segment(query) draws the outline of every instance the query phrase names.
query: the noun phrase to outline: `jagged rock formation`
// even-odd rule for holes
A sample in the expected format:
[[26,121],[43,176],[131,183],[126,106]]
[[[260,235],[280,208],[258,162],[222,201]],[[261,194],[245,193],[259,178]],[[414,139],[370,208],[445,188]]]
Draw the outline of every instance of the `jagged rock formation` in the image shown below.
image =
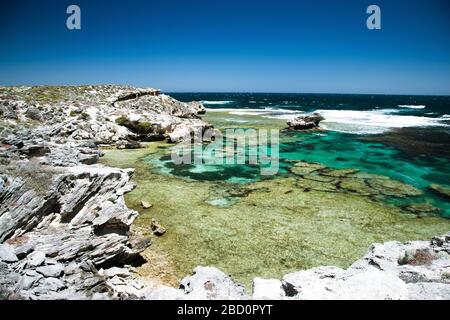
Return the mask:
[[[49,135],[53,142],[66,145],[71,142],[84,141],[88,140],[98,145],[107,145],[128,146],[130,141],[146,141],[167,139],[176,143],[187,136],[191,130],[203,131],[211,127],[200,119],[198,115],[204,113],[205,109],[202,104],[197,102],[187,103],[180,102],[154,89],[135,88],[123,86],[47,87],[0,87],[0,115],[3,119],[3,136],[22,127],[24,132],[17,135],[22,138],[26,134],[26,128],[45,125],[45,129],[41,127],[40,134]],[[123,119],[129,119],[135,126],[125,126]]]
[[[210,127],[196,115],[205,111],[200,103],[183,103],[162,94],[158,90],[113,86],[88,86],[84,87],[22,87],[0,88],[0,295],[10,298],[49,299],[121,298],[108,284],[109,278],[113,279],[119,275],[111,271],[99,272],[104,267],[127,264],[139,258],[139,254],[151,241],[130,234],[130,226],[138,213],[126,207],[123,195],[134,187],[130,180],[133,170],[114,169],[94,164],[102,154],[99,145],[139,146],[139,142],[158,137],[164,140],[177,131],[204,130]],[[119,117],[132,119],[134,127],[129,127],[118,121]]]
[[302,116],[296,117],[295,119],[289,120],[287,121],[287,125],[288,125],[290,129],[297,130],[306,130],[315,129],[319,127],[319,123],[324,120],[326,120],[318,113],[313,113],[313,114]]

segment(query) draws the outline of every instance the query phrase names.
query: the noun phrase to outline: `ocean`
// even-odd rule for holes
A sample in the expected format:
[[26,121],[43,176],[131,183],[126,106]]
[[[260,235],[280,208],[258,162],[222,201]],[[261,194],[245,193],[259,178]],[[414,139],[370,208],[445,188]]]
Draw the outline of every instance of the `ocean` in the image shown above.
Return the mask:
[[[206,119],[219,128],[231,128],[237,126],[253,127],[270,126],[271,122],[279,124],[289,119],[308,112],[319,112],[326,119],[320,124],[324,131],[309,133],[281,130],[280,137],[280,170],[277,176],[289,175],[294,161],[317,162],[333,169],[355,169],[365,173],[385,176],[421,190],[423,194],[419,196],[387,197],[385,200],[403,208],[413,205],[425,205],[422,214],[437,214],[450,219],[450,206],[448,198],[430,189],[430,185],[438,185],[445,188],[450,188],[450,96],[418,96],[331,94],[231,93],[169,93],[175,98],[182,101],[202,101],[208,111]],[[175,166],[167,155],[160,158],[159,166],[172,174],[196,180],[239,182],[244,183],[262,179],[257,168],[253,166],[225,166],[199,165]]]

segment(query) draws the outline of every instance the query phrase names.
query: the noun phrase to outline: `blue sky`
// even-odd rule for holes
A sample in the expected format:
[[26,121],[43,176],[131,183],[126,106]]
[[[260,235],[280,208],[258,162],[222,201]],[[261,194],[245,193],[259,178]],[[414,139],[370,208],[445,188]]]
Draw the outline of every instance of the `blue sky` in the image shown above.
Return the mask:
[[[450,0],[375,0],[371,1],[343,0],[338,1],[314,0],[243,1],[195,0],[119,0],[111,1],[95,0],[40,0],[30,1],[18,0],[7,4],[2,2],[0,16],[0,85],[9,85],[114,83],[158,87],[165,91],[221,91],[286,92],[374,93],[397,94],[450,94]],[[371,4],[380,5],[382,12],[382,30],[371,31],[366,28],[366,7]],[[82,14],[82,30],[71,31],[66,28],[66,7],[71,4],[79,4]]]

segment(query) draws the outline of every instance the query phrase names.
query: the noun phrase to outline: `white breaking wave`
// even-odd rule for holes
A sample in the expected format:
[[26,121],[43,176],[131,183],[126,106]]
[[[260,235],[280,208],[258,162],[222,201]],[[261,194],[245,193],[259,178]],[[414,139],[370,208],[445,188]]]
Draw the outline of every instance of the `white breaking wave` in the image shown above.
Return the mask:
[[211,101],[206,100],[202,101],[203,104],[212,105],[220,105],[233,103],[235,101]]
[[[413,127],[440,126],[450,127],[445,122],[450,119],[450,115],[444,115],[440,118],[436,118],[420,116],[411,116],[398,113],[396,109],[379,109],[366,111],[352,110],[332,110],[320,109],[315,112],[319,113],[326,119],[321,122],[321,127],[330,130],[347,133],[360,134],[377,134],[382,133],[394,128]],[[208,112],[226,112],[233,115],[243,116],[250,115],[273,119],[289,120],[305,113],[302,111],[268,107],[264,109],[241,109],[231,108],[207,109]]]
[[380,110],[365,111],[347,110],[316,110],[326,119],[321,124],[321,126],[327,129],[343,132],[361,134],[373,134],[382,133],[393,128],[415,127],[438,126],[449,126],[442,122],[443,118],[436,118],[417,116],[413,116],[390,114],[391,110],[385,109]]
[[227,108],[223,108],[207,109],[208,112],[226,112],[233,115],[239,115],[243,116],[247,115],[254,116],[261,116],[266,118],[289,119],[303,113],[303,111],[295,110],[291,110],[276,108],[267,107],[263,109],[245,109]]
[[417,109],[424,109],[427,107],[424,105],[398,105],[398,107],[402,108]]

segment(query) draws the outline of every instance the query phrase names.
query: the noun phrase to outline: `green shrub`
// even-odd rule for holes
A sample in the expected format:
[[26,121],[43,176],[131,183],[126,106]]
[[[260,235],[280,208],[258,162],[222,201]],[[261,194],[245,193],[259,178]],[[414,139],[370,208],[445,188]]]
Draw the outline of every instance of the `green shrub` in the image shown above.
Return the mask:
[[79,118],[83,120],[87,120],[91,118],[90,117],[88,113],[83,112],[81,113]]
[[127,118],[127,117],[122,115],[115,120],[116,124],[121,125],[119,126],[124,126],[133,132],[137,134],[139,134],[143,135],[153,133],[155,132],[155,128],[151,123],[147,122],[132,121]]
[[115,120],[116,124],[120,125],[121,126],[125,126],[125,123],[129,121],[127,117],[122,115]]

